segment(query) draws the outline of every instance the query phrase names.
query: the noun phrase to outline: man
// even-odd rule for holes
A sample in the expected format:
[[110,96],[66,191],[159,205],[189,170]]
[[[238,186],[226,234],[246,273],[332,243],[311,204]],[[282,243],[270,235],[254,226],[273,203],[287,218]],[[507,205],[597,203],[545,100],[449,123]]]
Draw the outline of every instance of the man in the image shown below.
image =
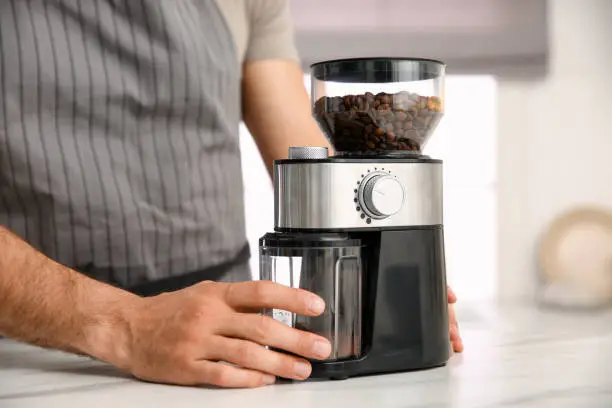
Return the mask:
[[[274,159],[283,157],[290,145],[325,145],[325,141],[312,117],[292,36],[287,4],[281,0],[7,0],[0,2],[0,220],[0,318],[1,334],[32,344],[88,355],[112,364],[144,380],[181,384],[211,384],[227,387],[251,387],[273,383],[275,375],[302,380],[311,374],[307,358],[326,358],[331,344],[321,337],[291,329],[254,313],[269,306],[308,315],[319,315],[326,305],[315,295],[265,282],[250,282],[244,220],[238,134],[239,122],[244,119],[270,169]],[[456,351],[462,348],[455,323],[450,332]],[[290,351],[293,357],[265,349],[263,344]]]

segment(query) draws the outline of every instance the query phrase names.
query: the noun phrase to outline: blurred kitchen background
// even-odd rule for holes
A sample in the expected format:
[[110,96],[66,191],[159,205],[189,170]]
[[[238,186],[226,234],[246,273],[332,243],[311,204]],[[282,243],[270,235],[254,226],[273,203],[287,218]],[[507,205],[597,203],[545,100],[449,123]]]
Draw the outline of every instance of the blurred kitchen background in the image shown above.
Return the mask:
[[[448,278],[462,301],[530,301],[538,299],[539,288],[541,240],[553,220],[564,212],[585,205],[612,208],[612,64],[612,0],[291,0],[297,41],[305,69],[304,85],[309,88],[308,65],[316,61],[346,57],[380,56],[427,57],[442,60],[448,64],[446,87],[446,115],[424,152],[445,161],[445,223]],[[272,185],[256,148],[247,130],[241,129],[249,238],[252,245],[253,269],[257,276],[257,239],[273,227]],[[612,225],[601,225],[597,254],[588,252],[595,247],[585,238],[577,251],[588,258],[601,260],[584,273],[592,287],[604,288],[604,297],[612,292]],[[580,276],[581,265],[570,272]]]

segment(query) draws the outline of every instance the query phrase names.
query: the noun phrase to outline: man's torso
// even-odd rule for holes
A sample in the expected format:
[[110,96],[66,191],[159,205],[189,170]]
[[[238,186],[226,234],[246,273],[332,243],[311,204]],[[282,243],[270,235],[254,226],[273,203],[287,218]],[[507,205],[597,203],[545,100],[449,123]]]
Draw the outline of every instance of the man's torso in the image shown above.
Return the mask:
[[240,66],[248,41],[248,19],[244,1],[222,1],[202,0],[6,0],[0,6],[0,222],[54,259],[69,266],[112,271],[108,279],[124,287],[199,270],[233,260],[246,246],[238,132],[240,117]]

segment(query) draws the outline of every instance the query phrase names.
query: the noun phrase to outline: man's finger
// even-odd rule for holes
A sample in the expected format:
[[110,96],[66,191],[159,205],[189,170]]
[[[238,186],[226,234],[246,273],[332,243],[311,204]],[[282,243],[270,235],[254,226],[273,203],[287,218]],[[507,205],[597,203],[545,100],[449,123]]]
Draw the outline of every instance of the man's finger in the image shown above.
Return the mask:
[[249,369],[236,367],[231,365],[202,360],[194,363],[191,372],[191,383],[198,385],[202,385],[207,384],[225,388],[255,388],[273,384],[276,380],[275,376]]
[[217,336],[210,346],[214,350],[211,354],[213,359],[237,364],[238,366],[270,374],[284,378],[299,380],[304,380],[310,376],[311,371],[311,367],[308,361],[294,356],[266,349],[261,345],[248,340]]
[[267,281],[257,281],[251,282],[228,284],[225,299],[228,305],[236,310],[245,311],[257,311],[262,309],[271,308],[289,311],[297,314],[311,316],[321,315],[325,308],[325,303],[320,297],[306,291],[289,287],[279,284]]
[[456,342],[454,341],[460,340],[459,332],[457,327],[455,326],[451,326],[449,332],[449,336],[451,341]]
[[452,342],[452,344],[454,352],[459,353],[463,352],[464,348],[461,338],[460,338],[457,340]]
[[447,294],[448,302],[451,303],[455,303],[457,302],[457,298],[455,293],[454,292],[450,287],[451,286],[447,286]]
[[449,322],[451,325],[458,326],[458,322],[457,322],[455,310],[453,305],[449,305],[448,309],[449,315]]
[[331,352],[331,345],[328,340],[323,337],[314,334],[289,327],[281,323],[270,317],[253,314],[241,314],[237,313],[224,320],[224,324],[220,329],[220,334],[232,337],[250,340],[259,344],[287,351],[294,354],[310,359],[315,359],[319,360],[327,358]]

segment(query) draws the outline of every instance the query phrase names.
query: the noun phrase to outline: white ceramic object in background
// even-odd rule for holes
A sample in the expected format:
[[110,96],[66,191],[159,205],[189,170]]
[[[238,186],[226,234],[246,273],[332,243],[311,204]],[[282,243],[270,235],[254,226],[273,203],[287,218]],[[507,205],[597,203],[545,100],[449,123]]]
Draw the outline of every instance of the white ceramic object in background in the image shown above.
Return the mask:
[[552,222],[544,233],[540,243],[539,259],[541,276],[540,300],[545,304],[569,307],[599,307],[612,304],[612,211],[606,209],[589,207],[575,209],[561,215]]

